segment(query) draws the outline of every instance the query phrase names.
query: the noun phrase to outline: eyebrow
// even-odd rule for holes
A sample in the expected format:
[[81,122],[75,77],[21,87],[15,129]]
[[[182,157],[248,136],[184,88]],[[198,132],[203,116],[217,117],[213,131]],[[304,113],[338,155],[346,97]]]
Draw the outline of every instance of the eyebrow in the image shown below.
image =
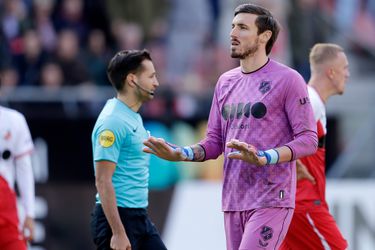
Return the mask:
[[236,22],[238,23],[232,22],[232,26],[236,26],[234,25],[240,26],[244,26],[248,27],[248,25],[242,22]]

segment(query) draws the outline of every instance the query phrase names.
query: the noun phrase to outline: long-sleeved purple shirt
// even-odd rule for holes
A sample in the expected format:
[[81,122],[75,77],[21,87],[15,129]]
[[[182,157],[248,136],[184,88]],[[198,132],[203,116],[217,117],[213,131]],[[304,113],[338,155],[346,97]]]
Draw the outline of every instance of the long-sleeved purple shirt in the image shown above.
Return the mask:
[[214,159],[224,152],[224,180],[222,194],[222,205],[223,211],[240,211],[268,207],[295,207],[296,177],[295,161],[259,167],[240,160],[230,159],[226,155],[233,150],[224,145],[233,138],[253,145],[261,151],[286,145],[291,149],[294,159],[314,153],[317,147],[316,124],[314,120],[313,112],[308,98],[307,87],[302,77],[295,70],[270,59],[262,68],[250,73],[242,73],[240,66],[225,73],[219,78],[215,91],[209,117],[206,138],[199,143],[204,148],[206,155],[205,160]]

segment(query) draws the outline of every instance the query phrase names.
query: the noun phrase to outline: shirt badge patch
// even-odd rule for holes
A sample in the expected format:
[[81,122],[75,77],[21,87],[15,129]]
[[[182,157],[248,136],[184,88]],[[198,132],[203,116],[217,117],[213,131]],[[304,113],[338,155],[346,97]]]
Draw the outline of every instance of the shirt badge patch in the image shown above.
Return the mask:
[[273,236],[273,230],[272,228],[267,226],[263,226],[263,227],[260,233],[261,238],[259,238],[258,243],[259,243],[259,247],[264,248],[266,248],[267,247],[269,243],[266,241],[269,241]]
[[259,90],[262,94],[264,94],[270,90],[271,88],[271,82],[269,81],[263,81],[260,83]]
[[4,134],[4,139],[6,140],[10,140],[11,138],[11,133],[12,132],[8,131]]
[[115,140],[115,137],[113,132],[109,130],[104,130],[104,131],[100,133],[99,138],[99,143],[101,146],[106,148],[112,146]]

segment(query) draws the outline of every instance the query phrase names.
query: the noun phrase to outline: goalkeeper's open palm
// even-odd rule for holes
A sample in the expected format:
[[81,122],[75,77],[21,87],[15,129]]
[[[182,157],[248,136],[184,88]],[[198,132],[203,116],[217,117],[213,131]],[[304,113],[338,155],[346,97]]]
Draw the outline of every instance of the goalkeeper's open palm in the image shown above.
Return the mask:
[[236,151],[231,152],[228,154],[228,158],[233,159],[237,159],[245,161],[251,164],[257,165],[258,166],[262,166],[266,164],[266,160],[265,157],[261,157],[257,155],[257,149],[253,146],[244,142],[242,142],[236,139],[233,139],[226,144],[227,148],[232,148],[236,150]]
[[144,152],[156,155],[160,158],[171,161],[182,161],[186,159],[186,155],[184,154],[183,153],[180,147],[175,147],[168,143],[162,138],[156,138],[152,136],[150,136],[147,140],[142,143],[147,147],[143,147],[143,152]]

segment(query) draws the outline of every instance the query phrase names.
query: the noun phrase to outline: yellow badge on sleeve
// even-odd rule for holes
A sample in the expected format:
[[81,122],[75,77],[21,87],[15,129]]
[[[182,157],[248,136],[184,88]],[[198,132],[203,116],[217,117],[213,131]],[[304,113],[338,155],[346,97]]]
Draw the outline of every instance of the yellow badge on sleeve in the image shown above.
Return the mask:
[[109,130],[104,130],[104,131],[100,133],[99,138],[99,143],[101,146],[106,148],[112,146],[115,140],[115,137],[113,132]]

